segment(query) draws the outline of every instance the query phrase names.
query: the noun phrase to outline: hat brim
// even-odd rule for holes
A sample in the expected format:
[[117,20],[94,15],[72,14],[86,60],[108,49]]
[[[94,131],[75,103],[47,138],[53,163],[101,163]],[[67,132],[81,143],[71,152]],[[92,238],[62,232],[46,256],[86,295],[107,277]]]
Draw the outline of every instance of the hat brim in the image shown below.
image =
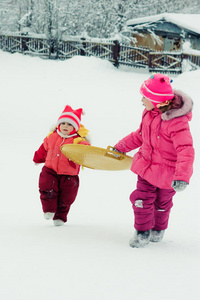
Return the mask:
[[66,118],[62,118],[58,120],[57,125],[61,124],[62,123],[66,122],[72,125],[76,130],[77,132],[80,126],[76,125],[78,124],[70,118],[64,117]]
[[144,83],[141,85],[140,92],[143,96],[149,100],[156,106],[156,104],[167,101],[168,100],[170,100],[174,98],[174,93],[170,94],[161,94],[155,93],[151,91],[146,87],[145,83]]

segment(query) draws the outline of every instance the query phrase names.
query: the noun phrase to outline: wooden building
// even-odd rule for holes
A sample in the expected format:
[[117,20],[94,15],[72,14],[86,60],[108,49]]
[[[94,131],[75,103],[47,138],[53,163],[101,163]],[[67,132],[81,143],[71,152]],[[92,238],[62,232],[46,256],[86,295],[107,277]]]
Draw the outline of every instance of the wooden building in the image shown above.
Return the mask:
[[196,50],[200,50],[200,14],[183,14],[165,13],[157,15],[129,20],[127,23],[128,26],[132,27],[134,31],[133,35],[137,41],[135,45],[138,46],[147,47],[154,50],[163,51],[173,51],[182,50],[182,47],[185,41],[190,41],[191,48]]

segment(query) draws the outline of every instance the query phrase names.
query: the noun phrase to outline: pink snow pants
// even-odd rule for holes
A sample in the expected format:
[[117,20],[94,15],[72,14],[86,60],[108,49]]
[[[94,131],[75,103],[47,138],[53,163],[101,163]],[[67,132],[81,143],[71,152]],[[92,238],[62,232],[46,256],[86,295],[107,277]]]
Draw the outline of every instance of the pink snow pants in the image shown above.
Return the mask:
[[175,194],[174,189],[161,189],[157,187],[150,184],[150,183],[138,176],[137,189],[130,195],[130,199],[134,211],[135,221],[134,226],[136,230],[143,231],[152,230],[150,229],[159,230],[165,230],[168,226],[168,222],[171,208],[173,207],[172,199]]
[[64,175],[59,175],[53,170],[45,166],[44,166],[40,175],[39,182],[40,199],[42,204],[43,212],[51,212],[55,213],[54,220],[59,219],[65,222],[67,221],[67,215],[70,209],[71,204],[75,201],[77,194],[79,186],[79,179],[78,175],[74,176]]

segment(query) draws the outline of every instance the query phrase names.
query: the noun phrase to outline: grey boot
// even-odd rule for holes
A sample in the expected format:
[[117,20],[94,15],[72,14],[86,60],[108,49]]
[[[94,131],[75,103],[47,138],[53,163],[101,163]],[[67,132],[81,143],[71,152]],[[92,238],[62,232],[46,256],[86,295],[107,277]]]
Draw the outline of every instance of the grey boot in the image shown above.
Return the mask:
[[166,230],[151,230],[150,239],[151,242],[160,242],[162,239],[164,235],[165,231]]
[[134,235],[132,239],[130,239],[129,244],[130,246],[134,248],[138,248],[143,247],[149,243],[150,239],[150,230],[146,231],[138,231],[136,230]]

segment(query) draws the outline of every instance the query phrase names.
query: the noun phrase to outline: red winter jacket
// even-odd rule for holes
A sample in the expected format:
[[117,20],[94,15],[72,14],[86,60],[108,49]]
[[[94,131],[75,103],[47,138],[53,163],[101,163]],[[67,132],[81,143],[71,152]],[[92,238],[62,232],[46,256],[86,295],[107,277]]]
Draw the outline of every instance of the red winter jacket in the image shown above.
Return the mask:
[[[72,137],[66,138],[61,137],[57,132],[58,131],[55,131],[45,138],[43,143],[37,151],[35,152],[33,160],[36,163],[44,163],[45,161],[45,166],[52,169],[58,174],[71,175],[71,176],[78,175],[80,169],[80,165],[68,160],[62,153],[60,149],[61,146],[67,144],[73,144],[75,139],[80,136],[77,135]],[[89,143],[85,141],[81,141],[80,144],[85,144],[90,145]]]
[[188,122],[192,117],[192,101],[185,93],[178,91],[174,91],[176,95],[182,99],[183,104],[181,108],[173,109],[161,114],[159,110],[155,109],[148,111],[144,109],[142,121],[139,129],[121,140],[114,147],[119,151],[124,152],[128,152],[139,147],[139,151],[134,155],[131,170],[135,173],[139,175],[150,183],[160,188],[170,189],[173,180],[180,180],[185,181],[188,183],[193,172],[194,150],[192,137],[190,131]]

